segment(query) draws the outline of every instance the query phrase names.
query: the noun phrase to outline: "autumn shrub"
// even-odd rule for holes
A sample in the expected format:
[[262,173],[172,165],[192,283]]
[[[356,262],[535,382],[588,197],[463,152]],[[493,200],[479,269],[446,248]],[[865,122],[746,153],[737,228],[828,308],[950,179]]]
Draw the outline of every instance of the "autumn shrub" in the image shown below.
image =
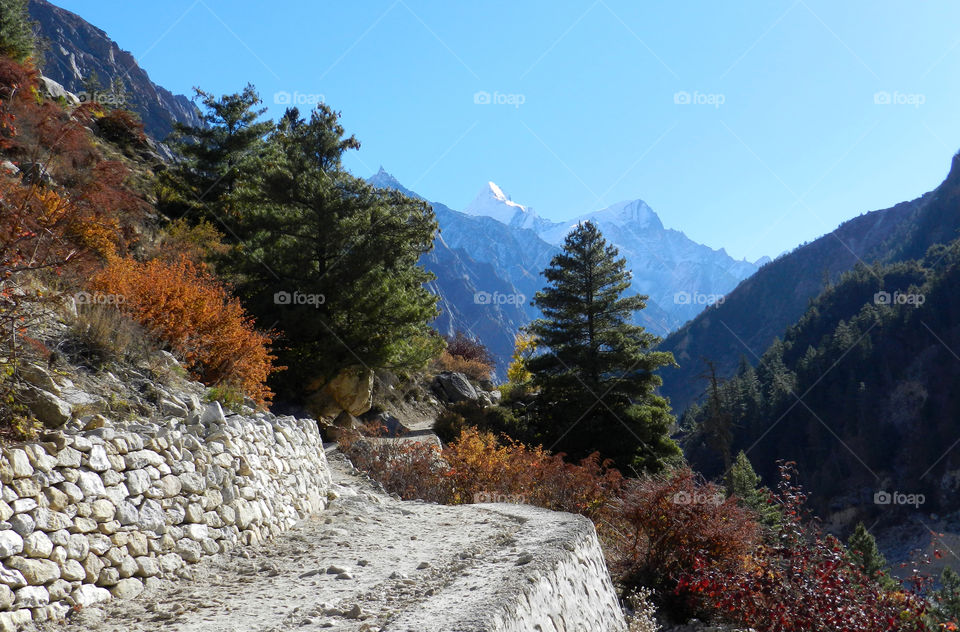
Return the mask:
[[355,432],[342,432],[337,436],[340,449],[349,456],[355,467],[367,473],[390,493],[397,494],[405,500],[418,499],[433,502],[448,504],[452,502],[451,488],[447,474],[450,470],[441,457],[441,448],[435,444],[412,441],[391,440],[385,441],[376,436],[368,436]]
[[474,361],[491,366],[493,365],[493,357],[487,348],[477,339],[470,337],[462,331],[458,331],[452,336],[446,336],[447,350],[449,354],[455,357],[470,361]]
[[485,380],[490,378],[494,368],[494,360],[492,355],[486,347],[478,340],[471,338],[461,331],[457,331],[453,336],[445,336],[446,346],[434,363],[436,368],[441,371],[460,372],[475,380]]
[[122,149],[129,149],[147,146],[147,140],[144,130],[144,125],[135,113],[122,109],[108,109],[97,120],[97,126],[103,138],[115,144]]
[[719,567],[710,563],[705,555],[698,557],[683,576],[676,591],[700,599],[715,619],[751,627],[761,632],[823,632],[832,631],[867,632],[903,631],[918,632],[929,629],[924,621],[927,603],[919,594],[924,582],[917,576],[911,588],[887,589],[874,578],[868,577],[849,559],[842,544],[836,538],[824,534],[813,524],[807,521],[804,492],[793,482],[796,474],[792,464],[788,463],[781,467],[781,479],[776,498],[783,508],[784,518],[764,542],[752,550],[739,567]]
[[151,251],[151,258],[176,258],[183,255],[194,263],[207,263],[227,252],[230,247],[223,243],[224,235],[208,222],[204,221],[193,224],[182,217],[171,222],[163,228]]
[[[627,480],[602,532],[611,570],[624,586],[631,588],[645,586],[658,590],[662,596],[670,594],[687,571],[698,563],[724,573],[736,572],[759,540],[759,528],[750,512],[740,506],[735,498],[727,497],[722,488],[704,480],[688,468],[681,468],[664,474]],[[678,614],[687,614],[681,599],[664,604]]]
[[[143,217],[146,203],[125,189],[127,171],[120,163],[96,162],[97,157],[81,117],[74,117],[56,103],[39,99],[37,87],[38,72],[29,66],[0,57],[0,149],[20,165],[24,178],[0,174],[0,329],[7,352],[16,355],[18,343],[32,322],[38,320],[52,301],[51,279],[62,289],[69,290],[88,276],[98,261],[115,254],[134,233],[134,223]],[[53,183],[44,175],[53,175]]]
[[441,352],[439,357],[435,359],[434,364],[435,369],[439,371],[449,371],[462,373],[475,380],[484,380],[489,379],[492,371],[492,366],[479,361],[452,355],[446,349]]
[[181,357],[195,378],[209,385],[232,386],[239,389],[259,403],[271,400],[272,393],[266,384],[267,377],[280,368],[274,365],[275,358],[270,351],[272,335],[258,331],[238,300],[232,297],[221,283],[201,266],[182,257],[173,261],[154,259],[143,263],[129,258],[115,258],[101,271],[93,277],[89,285],[91,291],[122,298],[116,301],[120,310],[141,324],[152,335]]
[[557,510],[578,513],[598,519],[619,492],[623,477],[595,454],[578,464],[567,463],[560,455],[552,455],[541,447],[534,448],[467,427],[457,439],[443,448],[407,441],[380,441],[355,437],[341,442],[341,446],[358,468],[366,471],[389,491],[407,499],[420,499],[449,504],[459,504],[507,499]]

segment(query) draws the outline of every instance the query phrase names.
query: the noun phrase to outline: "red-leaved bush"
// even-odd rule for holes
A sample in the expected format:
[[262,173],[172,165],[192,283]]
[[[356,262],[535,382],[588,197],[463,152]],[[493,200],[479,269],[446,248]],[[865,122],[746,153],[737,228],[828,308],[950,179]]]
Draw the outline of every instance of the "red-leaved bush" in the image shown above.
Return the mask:
[[760,539],[760,529],[753,515],[732,497],[728,498],[719,486],[704,481],[688,467],[660,475],[628,480],[611,513],[607,549],[611,570],[627,586],[648,586],[664,592],[672,590],[686,573],[698,563],[722,575],[740,572],[744,561]]
[[831,536],[825,535],[805,520],[804,506],[805,494],[792,482],[796,474],[792,462],[781,466],[782,479],[776,497],[782,507],[783,519],[767,542],[753,550],[747,561],[737,569],[718,567],[699,557],[681,580],[675,592],[700,599],[715,618],[750,627],[762,632],[918,632],[929,629],[923,619],[928,605],[919,594],[923,580],[916,576],[912,589],[888,591],[872,578],[868,578],[848,559],[840,542]]

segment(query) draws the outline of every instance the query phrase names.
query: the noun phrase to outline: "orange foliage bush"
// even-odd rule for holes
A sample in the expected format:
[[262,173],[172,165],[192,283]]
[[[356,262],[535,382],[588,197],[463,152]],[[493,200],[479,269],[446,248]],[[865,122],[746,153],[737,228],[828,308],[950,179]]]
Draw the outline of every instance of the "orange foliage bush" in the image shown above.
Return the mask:
[[357,437],[341,439],[341,446],[359,468],[368,472],[389,491],[407,499],[420,499],[448,504],[506,501],[527,503],[555,510],[579,513],[592,518],[599,518],[611,500],[618,495],[624,478],[593,454],[578,465],[565,462],[560,455],[553,455],[539,447],[533,448],[508,440],[503,443],[492,434],[467,427],[457,440],[442,449],[435,446],[411,442],[377,442]]
[[182,257],[173,261],[155,259],[144,263],[127,258],[115,258],[89,282],[91,291],[117,296],[120,309],[143,326],[183,359],[195,377],[209,385],[231,386],[239,389],[261,404],[268,402],[273,395],[265,383],[270,374],[281,368],[274,365],[275,356],[270,353],[271,335],[258,331],[238,300],[231,297],[222,284],[203,268]]
[[480,380],[489,379],[492,370],[492,366],[477,360],[468,359],[451,355],[445,348],[439,357],[435,359],[434,364],[435,368],[440,371],[449,371],[462,373],[475,380]]

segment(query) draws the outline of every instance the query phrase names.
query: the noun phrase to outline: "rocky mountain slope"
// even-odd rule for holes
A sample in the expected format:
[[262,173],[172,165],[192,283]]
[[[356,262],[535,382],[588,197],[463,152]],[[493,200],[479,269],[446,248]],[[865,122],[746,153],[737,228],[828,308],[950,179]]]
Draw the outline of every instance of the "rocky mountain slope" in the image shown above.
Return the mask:
[[121,79],[128,94],[128,102],[119,104],[138,113],[143,121],[147,134],[161,142],[171,133],[173,121],[194,125],[200,124],[197,108],[186,96],[173,94],[168,90],[152,82],[145,70],[141,69],[133,55],[122,49],[103,31],[90,24],[74,13],[64,10],[45,0],[29,0],[30,17],[38,23],[40,39],[46,42],[43,73],[74,93],[84,96],[85,82],[94,72],[103,88],[108,89],[114,79]]
[[858,263],[893,262],[921,256],[930,245],[955,238],[960,227],[960,159],[955,157],[949,175],[936,190],[911,201],[861,215],[840,225],[836,230],[769,263],[727,295],[723,304],[708,309],[668,337],[660,348],[673,353],[681,368],[665,372],[662,392],[669,397],[675,410],[682,412],[704,392],[706,385],[701,376],[705,368],[704,359],[713,360],[720,378],[734,374],[742,355],[751,363],[789,326],[798,320],[808,305],[824,288]]

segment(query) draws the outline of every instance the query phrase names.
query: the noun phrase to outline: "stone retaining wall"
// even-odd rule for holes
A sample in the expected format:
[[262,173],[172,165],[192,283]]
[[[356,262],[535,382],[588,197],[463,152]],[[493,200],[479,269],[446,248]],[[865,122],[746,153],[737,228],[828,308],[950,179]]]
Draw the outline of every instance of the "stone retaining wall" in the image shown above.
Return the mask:
[[311,513],[324,509],[331,478],[315,421],[263,414],[225,417],[219,403],[195,408],[187,421],[107,427],[74,434],[61,432],[43,436],[45,441],[2,450],[0,458],[0,631],[14,629],[29,621],[60,620],[73,606],[85,607],[111,597],[136,597],[154,577],[175,575],[184,566],[240,544],[256,543],[283,531]]
[[414,609],[391,620],[384,628],[385,632],[554,632],[625,632],[627,626],[615,592],[593,524],[586,517],[524,505],[478,504],[469,507],[494,512],[517,521],[522,526],[511,538],[507,552],[493,554],[452,581]]

